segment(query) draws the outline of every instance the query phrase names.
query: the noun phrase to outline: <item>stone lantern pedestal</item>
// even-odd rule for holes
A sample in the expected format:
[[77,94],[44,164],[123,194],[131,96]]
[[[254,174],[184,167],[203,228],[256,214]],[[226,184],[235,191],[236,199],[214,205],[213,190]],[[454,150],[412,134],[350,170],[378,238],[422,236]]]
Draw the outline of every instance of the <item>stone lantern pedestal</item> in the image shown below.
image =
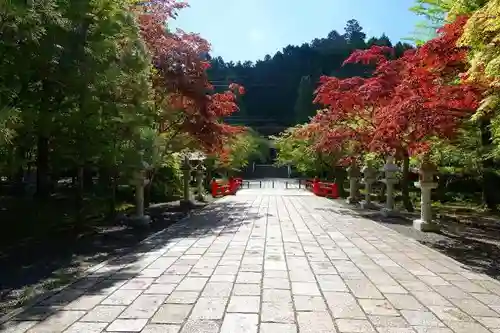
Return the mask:
[[421,192],[421,215],[420,219],[414,220],[413,225],[414,228],[420,231],[426,232],[437,231],[439,230],[439,226],[432,221],[432,204],[431,195],[432,189],[437,188],[438,184],[434,180],[434,176],[437,170],[435,166],[425,157],[421,165],[419,172],[419,181],[415,183],[416,187],[420,188]]
[[202,162],[206,159],[206,155],[201,152],[186,152],[183,157],[183,162],[181,168],[183,172],[183,197],[180,204],[184,209],[188,210],[196,206],[195,202],[191,199],[190,187],[191,173],[195,168],[197,172],[196,176],[196,180],[198,189],[198,194],[196,199],[200,199],[204,200],[203,193],[203,174],[205,169]]
[[366,209],[373,209],[376,207],[371,201],[372,184],[376,181],[376,170],[370,166],[366,164],[361,171],[363,174],[363,182],[365,186],[365,198],[366,199],[361,202],[361,208]]
[[359,168],[355,162],[353,162],[349,167],[347,170],[349,179],[349,196],[347,199],[347,203],[350,204],[354,204],[358,203],[358,182],[361,175]]
[[136,172],[134,178],[135,192],[136,210],[135,215],[128,218],[127,224],[134,226],[142,227],[147,226],[151,223],[151,217],[144,214],[144,188],[149,182],[146,176],[146,170],[149,165],[145,164],[144,169]]
[[185,154],[181,168],[181,169],[183,173],[183,198],[180,202],[181,206],[189,206],[190,204],[190,189],[189,182],[190,184],[191,171],[192,169],[190,164],[189,157],[187,154]]
[[386,202],[385,206],[381,210],[382,216],[388,217],[394,214],[394,185],[398,183],[397,174],[400,170],[398,166],[394,163],[394,157],[390,156],[386,159],[386,163],[383,168],[385,175],[385,179],[381,180],[386,186]]

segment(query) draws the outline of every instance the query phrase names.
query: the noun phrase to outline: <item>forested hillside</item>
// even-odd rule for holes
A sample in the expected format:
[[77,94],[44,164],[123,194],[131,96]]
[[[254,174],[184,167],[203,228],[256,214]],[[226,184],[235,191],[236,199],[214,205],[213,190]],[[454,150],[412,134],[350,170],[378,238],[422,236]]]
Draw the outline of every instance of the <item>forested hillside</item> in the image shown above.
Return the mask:
[[396,56],[400,56],[404,50],[413,47],[407,43],[398,42],[394,44],[386,35],[368,38],[357,20],[352,19],[348,21],[343,33],[333,30],[326,36],[317,38],[301,45],[288,45],[274,55],[266,55],[263,59],[253,63],[249,61],[243,62],[225,62],[222,57],[211,58],[212,66],[208,72],[209,78],[214,85],[223,89],[231,82],[238,82],[244,86],[247,93],[241,99],[240,111],[232,116],[233,121],[260,128],[264,125],[275,124],[276,128],[268,128],[262,132],[271,132],[301,122],[307,121],[308,117],[314,115],[316,107],[312,105],[313,93],[317,86],[319,77],[324,74],[343,78],[357,76],[366,76],[370,74],[370,68],[359,64],[341,65],[355,49],[366,49],[374,45],[387,46],[393,46],[396,51]]

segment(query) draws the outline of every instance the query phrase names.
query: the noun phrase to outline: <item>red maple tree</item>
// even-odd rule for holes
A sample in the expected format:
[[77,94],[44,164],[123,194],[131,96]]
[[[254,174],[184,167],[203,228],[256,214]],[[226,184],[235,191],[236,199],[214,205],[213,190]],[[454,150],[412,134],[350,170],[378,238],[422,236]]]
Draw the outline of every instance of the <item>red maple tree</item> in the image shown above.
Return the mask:
[[316,149],[320,152],[324,153],[337,154],[344,152],[342,162],[349,163],[352,158],[356,159],[369,149],[368,145],[376,129],[373,119],[374,108],[363,101],[363,95],[360,90],[363,86],[364,79],[357,77],[344,79],[340,79],[333,77],[322,77],[320,80],[321,86],[317,89],[315,102],[327,106],[327,109],[318,112],[311,122],[311,128],[316,132],[321,133],[319,136],[315,133],[316,141]]
[[172,31],[168,30],[168,22],[175,18],[178,10],[187,7],[186,3],[173,0],[155,0],[144,3],[137,7],[137,15],[143,39],[151,54],[154,70],[153,86],[155,91],[155,102],[163,106],[168,111],[160,115],[158,120],[164,130],[174,125],[197,140],[205,150],[211,152],[222,149],[228,138],[242,129],[222,123],[221,118],[230,115],[238,110],[236,99],[237,95],[244,94],[244,88],[236,84],[231,84],[228,91],[221,93],[213,93],[213,88],[208,81],[207,70],[210,65],[206,58],[210,49],[208,42],[197,34],[187,33],[181,30]]
[[312,121],[322,128],[322,136],[317,143],[318,149],[338,149],[348,140],[353,142],[354,154],[360,154],[369,150],[394,153],[400,156],[406,156],[426,150],[430,138],[449,138],[454,135],[461,122],[477,108],[481,91],[480,87],[463,82],[451,82],[465,72],[467,50],[456,46],[457,41],[468,18],[463,16],[441,28],[437,37],[419,48],[406,51],[402,57],[394,60],[392,48],[375,46],[367,50],[356,50],[344,63],[376,64],[376,69],[370,78],[351,78],[342,80],[331,77],[321,77],[321,86],[317,89],[315,102],[327,106],[327,111],[319,113]]

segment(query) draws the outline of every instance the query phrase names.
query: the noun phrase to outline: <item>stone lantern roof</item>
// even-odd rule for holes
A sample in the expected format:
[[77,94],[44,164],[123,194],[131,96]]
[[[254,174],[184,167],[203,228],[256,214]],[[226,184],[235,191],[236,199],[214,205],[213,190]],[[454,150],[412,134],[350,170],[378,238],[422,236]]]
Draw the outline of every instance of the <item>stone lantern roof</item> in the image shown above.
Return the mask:
[[196,151],[194,152],[189,152],[187,155],[189,160],[192,161],[202,161],[206,159],[206,154],[200,151]]

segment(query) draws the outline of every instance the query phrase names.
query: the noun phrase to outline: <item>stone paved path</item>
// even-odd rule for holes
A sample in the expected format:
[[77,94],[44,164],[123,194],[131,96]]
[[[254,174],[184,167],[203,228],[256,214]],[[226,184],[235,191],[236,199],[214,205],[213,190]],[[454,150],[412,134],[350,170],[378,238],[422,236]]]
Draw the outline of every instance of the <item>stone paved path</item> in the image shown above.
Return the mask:
[[138,249],[136,253],[99,266],[87,277],[3,325],[2,332],[57,333],[132,332],[155,333],[199,332],[214,333],[312,333],[353,332],[406,333],[500,333],[500,283],[485,276],[470,272],[451,259],[372,221],[352,217],[332,201],[312,196],[257,194],[252,190],[242,190],[237,197],[227,197],[218,202],[213,210],[206,210],[154,237]]

